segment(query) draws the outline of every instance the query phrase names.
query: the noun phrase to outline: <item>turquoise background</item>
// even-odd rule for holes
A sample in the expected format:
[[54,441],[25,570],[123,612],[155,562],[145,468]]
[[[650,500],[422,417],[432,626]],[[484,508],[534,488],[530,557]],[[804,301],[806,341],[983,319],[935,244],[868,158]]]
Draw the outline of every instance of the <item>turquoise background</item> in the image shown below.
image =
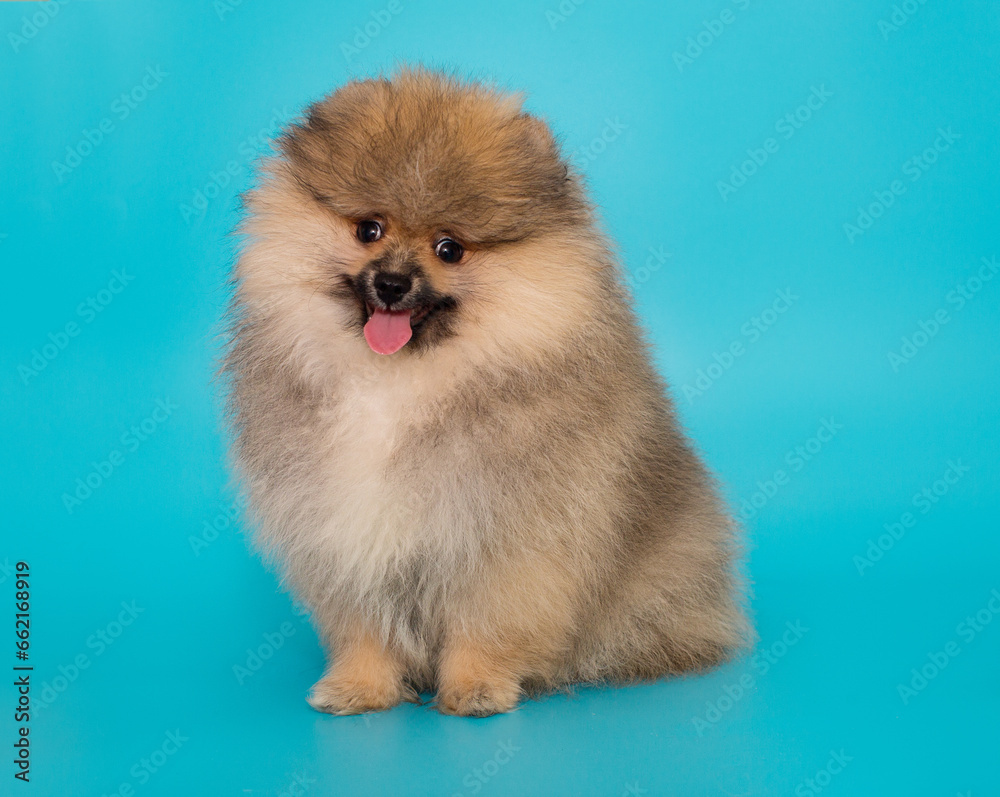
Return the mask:
[[[64,4],[0,2],[0,246],[5,296],[0,321],[2,535],[0,613],[12,625],[15,561],[31,567],[33,697],[31,784],[13,779],[14,687],[3,687],[0,795],[279,795],[999,795],[1000,599],[998,370],[1000,153],[1000,5],[987,2],[759,2],[613,3],[275,2],[137,2],[70,0]],[[466,721],[410,705],[371,717],[335,718],[312,712],[303,697],[323,666],[316,635],[244,541],[228,489],[218,395],[212,384],[238,193],[252,183],[250,165],[276,127],[343,80],[392,66],[396,60],[451,67],[528,91],[528,106],[550,121],[587,179],[632,278],[641,315],[687,426],[746,518],[759,651],[705,676],[630,688],[594,689],[528,703],[510,716]],[[64,501],[88,475],[99,486],[77,506]],[[4,669],[15,664],[12,628],[0,648]],[[247,656],[269,640],[279,646],[265,662]]]

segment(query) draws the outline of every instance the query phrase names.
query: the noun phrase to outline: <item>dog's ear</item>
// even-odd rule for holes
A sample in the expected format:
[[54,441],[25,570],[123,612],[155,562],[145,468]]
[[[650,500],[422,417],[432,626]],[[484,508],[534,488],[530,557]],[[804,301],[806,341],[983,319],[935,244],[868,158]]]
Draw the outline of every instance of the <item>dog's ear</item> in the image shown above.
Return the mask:
[[524,127],[527,140],[533,152],[549,156],[558,155],[558,145],[548,125],[540,119],[526,112],[522,112],[518,117]]
[[527,148],[535,157],[546,160],[553,160],[562,164],[562,179],[568,178],[569,170],[562,157],[560,144],[548,125],[541,119],[527,112],[522,112],[517,119],[524,125]]

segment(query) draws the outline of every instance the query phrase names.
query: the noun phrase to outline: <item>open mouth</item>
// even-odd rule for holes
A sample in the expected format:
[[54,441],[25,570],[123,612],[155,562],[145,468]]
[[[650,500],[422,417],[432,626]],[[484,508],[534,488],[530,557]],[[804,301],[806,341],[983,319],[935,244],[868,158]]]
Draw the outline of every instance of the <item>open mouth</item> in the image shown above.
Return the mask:
[[[411,348],[422,349],[452,335],[452,316],[459,304],[454,297],[434,291],[423,285],[412,291],[400,302],[387,303],[380,297],[376,299],[366,272],[362,271],[358,276],[341,275],[331,291],[332,296],[351,302],[358,311],[356,318],[361,324],[364,338],[373,352],[386,355],[395,353],[409,343]],[[413,306],[404,309],[397,306],[401,303]]]
[[426,319],[433,309],[431,305],[424,305],[415,309],[391,310],[378,307],[369,302],[365,303],[367,319],[364,325],[364,336],[370,348],[378,354],[389,355],[399,350],[411,339],[414,329]]
[[366,314],[366,320],[369,320],[376,311],[385,312],[405,312],[410,313],[410,323],[411,327],[415,327],[430,315],[434,308],[430,305],[424,305],[418,308],[402,311],[389,311],[378,308],[370,302],[365,302]]

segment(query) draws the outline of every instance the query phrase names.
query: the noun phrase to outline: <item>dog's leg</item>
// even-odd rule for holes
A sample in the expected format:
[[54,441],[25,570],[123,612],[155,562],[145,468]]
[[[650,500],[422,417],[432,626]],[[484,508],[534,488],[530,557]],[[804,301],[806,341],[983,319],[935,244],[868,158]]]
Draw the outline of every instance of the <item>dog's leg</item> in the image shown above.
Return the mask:
[[566,573],[542,557],[507,563],[478,583],[467,598],[459,601],[449,622],[437,669],[437,707],[444,713],[469,716],[484,716],[514,710],[522,694],[522,684],[528,679],[542,683],[551,682],[566,652],[574,623],[573,595],[577,594],[576,584]]
[[314,686],[308,701],[313,708],[324,712],[344,715],[389,709],[404,700],[414,700],[416,696],[404,682],[405,668],[400,658],[392,649],[388,648],[372,633],[357,623],[337,634],[332,665],[327,672]]

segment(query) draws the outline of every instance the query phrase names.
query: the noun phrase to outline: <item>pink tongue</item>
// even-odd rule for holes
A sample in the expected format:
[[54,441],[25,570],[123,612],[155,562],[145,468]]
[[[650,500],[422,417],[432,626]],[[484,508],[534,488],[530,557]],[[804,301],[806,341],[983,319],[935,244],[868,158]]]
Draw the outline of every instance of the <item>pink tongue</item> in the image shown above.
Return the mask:
[[385,355],[391,354],[397,351],[407,343],[411,337],[412,331],[410,324],[411,310],[399,311],[388,311],[376,308],[364,327],[364,335],[370,347],[374,352]]

